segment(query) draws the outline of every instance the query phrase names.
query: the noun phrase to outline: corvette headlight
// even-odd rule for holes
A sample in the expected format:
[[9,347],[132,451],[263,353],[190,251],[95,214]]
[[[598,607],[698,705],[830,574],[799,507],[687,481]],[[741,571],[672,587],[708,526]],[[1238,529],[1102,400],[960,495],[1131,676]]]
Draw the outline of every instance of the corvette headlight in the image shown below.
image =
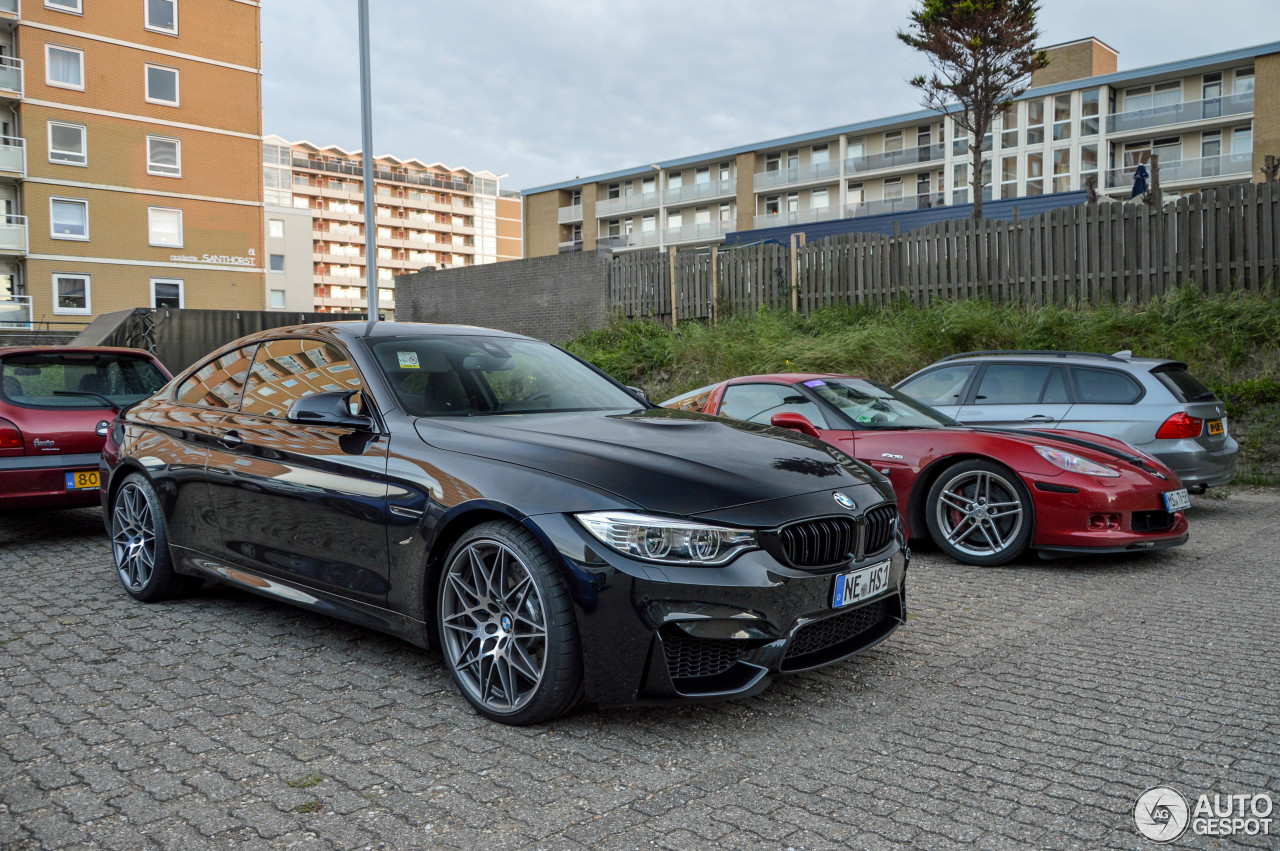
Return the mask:
[[596,538],[611,548],[627,556],[660,563],[715,566],[725,564],[739,554],[758,545],[753,531],[635,513],[606,511],[577,514],[576,518]]
[[1094,476],[1107,477],[1119,477],[1119,472],[1073,454],[1048,447],[1036,445],[1035,450],[1048,462],[1061,469],[1071,472]]

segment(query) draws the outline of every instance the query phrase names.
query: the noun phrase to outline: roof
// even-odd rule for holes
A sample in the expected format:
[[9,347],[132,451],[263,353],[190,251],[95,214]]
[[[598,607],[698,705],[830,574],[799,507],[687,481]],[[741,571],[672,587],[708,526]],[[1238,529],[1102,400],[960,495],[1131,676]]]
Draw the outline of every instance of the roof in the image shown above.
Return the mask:
[[327,331],[337,336],[350,339],[367,336],[372,337],[388,337],[433,334],[444,336],[489,336],[528,339],[532,339],[519,334],[476,326],[412,322],[378,321],[370,329],[368,320],[326,322],[267,329],[257,333],[267,335],[274,333],[308,331]]
[[[523,190],[523,194],[528,195],[648,174],[653,171],[652,164],[665,169],[735,156],[739,154],[801,144],[834,136],[872,131],[895,126],[937,120],[939,113],[933,109],[911,112],[768,140],[654,163]],[[1162,64],[1148,66],[1030,89],[1015,100],[1023,100],[1051,95],[1092,86],[1113,85],[1180,73],[1207,66],[1220,65],[1224,66],[1280,51],[1280,42],[1269,43]]]
[[756,382],[764,382],[788,384],[797,384],[807,381],[834,378],[857,378],[859,377],[838,373],[774,373],[735,377],[721,383],[734,384]]
[[[424,169],[439,168],[451,172],[460,172],[470,175],[496,179],[501,176],[487,170],[476,171],[465,167],[452,167],[439,162],[429,163],[417,158],[406,159],[390,154],[383,154],[374,156],[374,161],[386,161],[401,165],[413,165]],[[264,143],[306,148],[317,152],[334,154],[349,158],[362,156],[362,151],[358,149],[348,150],[336,145],[321,146],[306,140],[291,141],[280,136],[272,134],[263,137]]]
[[141,349],[126,347],[93,346],[55,345],[25,345],[23,346],[0,346],[0,357],[17,354],[69,353],[116,354],[124,354],[156,359],[153,354]]

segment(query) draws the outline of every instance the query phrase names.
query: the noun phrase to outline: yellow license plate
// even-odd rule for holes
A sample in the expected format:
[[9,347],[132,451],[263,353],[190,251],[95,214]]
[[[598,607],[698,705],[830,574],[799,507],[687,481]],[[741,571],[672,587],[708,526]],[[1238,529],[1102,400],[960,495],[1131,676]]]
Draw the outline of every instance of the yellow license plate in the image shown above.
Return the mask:
[[1211,435],[1220,435],[1224,433],[1224,422],[1221,420],[1213,420],[1208,422],[1208,433]]
[[65,490],[71,490],[94,489],[100,488],[99,471],[87,471],[85,472],[69,472],[65,474]]

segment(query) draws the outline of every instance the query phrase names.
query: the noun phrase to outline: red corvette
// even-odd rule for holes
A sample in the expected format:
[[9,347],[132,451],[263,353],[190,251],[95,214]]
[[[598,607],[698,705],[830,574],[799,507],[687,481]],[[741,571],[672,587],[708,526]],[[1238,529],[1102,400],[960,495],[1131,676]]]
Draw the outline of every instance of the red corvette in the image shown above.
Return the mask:
[[962,426],[941,413],[893,389],[865,379],[831,374],[775,374],[736,378],[668,400],[663,406],[769,424],[819,438],[878,470],[891,481],[910,534],[931,537],[941,549],[965,564],[1002,565],[1030,548],[1044,555],[1138,551],[1182,545],[1188,537],[1184,511],[1190,499],[1171,469],[1122,442],[1093,434],[1059,430],[1052,433]]

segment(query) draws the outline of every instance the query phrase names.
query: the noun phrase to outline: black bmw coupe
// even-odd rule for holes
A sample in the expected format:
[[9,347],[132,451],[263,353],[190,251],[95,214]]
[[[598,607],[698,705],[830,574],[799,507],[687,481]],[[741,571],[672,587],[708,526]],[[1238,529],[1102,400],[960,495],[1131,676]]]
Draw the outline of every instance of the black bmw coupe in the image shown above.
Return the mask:
[[482,714],[507,724],[530,724],[560,716],[583,700],[602,706],[752,696],[774,676],[827,665],[882,641],[904,621],[907,556],[892,490],[881,476],[832,446],[772,427],[659,408],[565,351],[533,339],[479,328],[395,323],[338,322],[268,330],[229,344],[117,419],[103,452],[101,490],[116,570],[127,593],[145,602],[180,596],[208,578],[399,636],[421,647],[439,647],[462,693]]

